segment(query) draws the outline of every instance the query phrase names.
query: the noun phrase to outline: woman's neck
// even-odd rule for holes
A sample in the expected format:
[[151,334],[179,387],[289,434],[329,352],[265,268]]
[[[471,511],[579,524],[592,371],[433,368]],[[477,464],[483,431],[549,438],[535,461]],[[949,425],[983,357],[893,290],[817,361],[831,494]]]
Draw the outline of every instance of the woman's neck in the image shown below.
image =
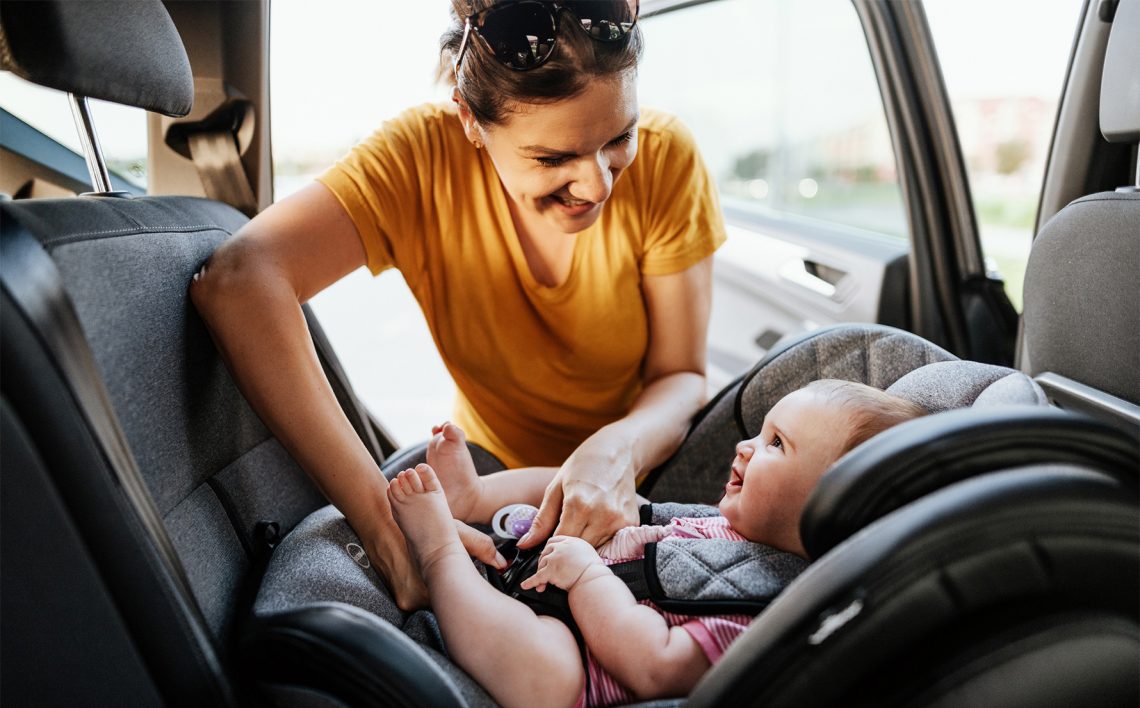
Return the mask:
[[566,282],[571,270],[576,234],[568,234],[557,230],[544,223],[541,219],[530,218],[507,197],[513,222],[523,253],[532,276],[537,282],[546,287],[557,287]]

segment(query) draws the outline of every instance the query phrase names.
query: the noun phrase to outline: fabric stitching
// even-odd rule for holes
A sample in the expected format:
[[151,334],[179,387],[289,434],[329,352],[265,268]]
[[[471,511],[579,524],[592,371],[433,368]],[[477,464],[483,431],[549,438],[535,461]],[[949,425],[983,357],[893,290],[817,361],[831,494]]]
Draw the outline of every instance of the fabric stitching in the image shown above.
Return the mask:
[[[687,548],[676,544],[671,544],[680,555],[691,560],[708,573],[708,580],[701,583],[702,593],[717,585],[722,583],[740,596],[744,596],[745,589],[727,578],[723,578],[722,574],[727,573],[743,565],[754,563],[761,560],[750,555],[744,557],[720,569],[715,568]],[[666,570],[674,560],[675,556],[672,556],[665,561]]]
[[219,231],[232,236],[230,231],[218,225],[202,224],[198,225],[171,227],[134,227],[119,229],[76,233],[51,239],[44,244],[49,248],[59,245],[63,245],[91,238],[104,238],[116,236],[124,236],[157,233],[188,233],[200,231]]

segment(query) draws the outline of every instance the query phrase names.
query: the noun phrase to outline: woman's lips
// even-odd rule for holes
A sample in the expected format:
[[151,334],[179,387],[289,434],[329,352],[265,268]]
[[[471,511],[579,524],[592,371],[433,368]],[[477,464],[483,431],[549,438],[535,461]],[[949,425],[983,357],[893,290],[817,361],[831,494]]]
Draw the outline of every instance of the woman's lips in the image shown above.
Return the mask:
[[549,200],[559,211],[569,216],[580,216],[589,212],[600,204],[593,202],[574,199],[557,195],[550,195]]

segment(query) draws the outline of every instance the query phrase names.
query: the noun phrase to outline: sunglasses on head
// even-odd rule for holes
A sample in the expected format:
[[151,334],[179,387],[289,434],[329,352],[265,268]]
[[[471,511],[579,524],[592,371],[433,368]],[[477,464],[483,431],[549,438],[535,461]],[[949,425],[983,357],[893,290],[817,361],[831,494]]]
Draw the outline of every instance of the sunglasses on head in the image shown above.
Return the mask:
[[596,41],[611,42],[621,40],[631,32],[638,16],[639,0],[508,0],[466,17],[463,37],[453,65],[456,73],[473,35],[478,36],[485,47],[499,61],[514,70],[525,71],[541,65],[552,55],[561,18],[566,10],[576,19],[579,27]]

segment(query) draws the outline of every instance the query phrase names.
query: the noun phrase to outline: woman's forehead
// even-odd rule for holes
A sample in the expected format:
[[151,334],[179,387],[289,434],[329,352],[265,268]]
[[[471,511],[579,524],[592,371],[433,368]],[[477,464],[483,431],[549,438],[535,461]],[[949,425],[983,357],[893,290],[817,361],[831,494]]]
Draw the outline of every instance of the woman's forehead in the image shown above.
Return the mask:
[[630,76],[603,77],[590,82],[583,91],[571,97],[549,103],[519,103],[512,105],[507,120],[491,129],[503,135],[518,148],[537,146],[564,152],[594,149],[631,128],[636,122],[639,113],[635,83]]

